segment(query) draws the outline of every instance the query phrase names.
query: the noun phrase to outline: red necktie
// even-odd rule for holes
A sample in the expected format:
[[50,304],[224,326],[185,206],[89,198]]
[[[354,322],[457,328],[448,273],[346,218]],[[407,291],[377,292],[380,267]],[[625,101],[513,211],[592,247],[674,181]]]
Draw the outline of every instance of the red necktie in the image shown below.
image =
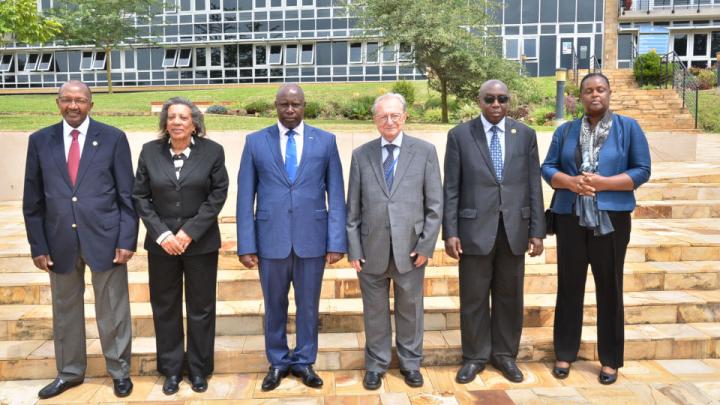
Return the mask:
[[79,166],[80,158],[80,148],[78,140],[80,133],[77,129],[73,129],[70,134],[72,137],[72,142],[69,150],[67,162],[68,172],[72,185],[75,186]]

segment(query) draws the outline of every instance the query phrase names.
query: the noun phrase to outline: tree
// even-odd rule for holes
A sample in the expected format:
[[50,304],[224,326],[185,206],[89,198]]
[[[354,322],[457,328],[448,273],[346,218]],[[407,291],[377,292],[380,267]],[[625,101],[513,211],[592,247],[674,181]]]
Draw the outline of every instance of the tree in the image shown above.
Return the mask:
[[14,41],[31,44],[47,42],[51,40],[60,32],[62,27],[60,23],[51,18],[46,18],[38,13],[37,4],[36,0],[2,0],[0,3],[0,47],[6,43]]
[[481,83],[490,78],[513,82],[517,80],[521,68],[520,64],[502,58],[500,35],[489,35],[492,22],[491,11],[497,6],[494,0],[399,0],[393,1],[379,0],[345,1],[346,11],[357,18],[358,26],[363,32],[362,36],[379,38],[386,44],[411,44],[414,63],[417,69],[427,74],[430,86],[441,93],[442,122],[448,123],[448,94],[454,94],[461,98],[474,100]]
[[93,45],[104,50],[106,57],[106,74],[108,86],[108,92],[112,94],[111,61],[111,51],[123,44],[142,41],[135,24],[135,19],[142,21],[151,19],[162,7],[162,1],[158,0],[76,0],[68,1],[60,0],[55,2],[55,6],[52,11],[54,16],[60,20],[64,27],[61,37],[70,45]]

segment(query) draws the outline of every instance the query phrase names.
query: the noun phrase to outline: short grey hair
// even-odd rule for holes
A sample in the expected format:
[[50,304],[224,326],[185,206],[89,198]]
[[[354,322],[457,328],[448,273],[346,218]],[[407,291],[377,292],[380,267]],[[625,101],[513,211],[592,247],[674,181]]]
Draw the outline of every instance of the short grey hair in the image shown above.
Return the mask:
[[73,87],[78,87],[82,89],[86,93],[88,100],[92,101],[92,93],[90,87],[85,83],[79,80],[69,80],[60,86],[58,93],[58,97],[61,97],[66,88]]
[[159,118],[159,134],[166,142],[169,138],[169,135],[167,131],[167,127],[168,111],[171,106],[176,105],[184,105],[190,108],[192,121],[195,128],[195,132],[192,136],[203,137],[206,135],[206,131],[203,114],[196,105],[186,98],[182,97],[173,97],[165,102],[162,107]]
[[372,114],[375,115],[378,104],[382,101],[388,98],[394,98],[398,100],[402,104],[403,108],[403,112],[407,112],[407,103],[405,99],[402,95],[398,93],[394,93],[390,92],[379,96],[375,99],[374,103],[371,109]]

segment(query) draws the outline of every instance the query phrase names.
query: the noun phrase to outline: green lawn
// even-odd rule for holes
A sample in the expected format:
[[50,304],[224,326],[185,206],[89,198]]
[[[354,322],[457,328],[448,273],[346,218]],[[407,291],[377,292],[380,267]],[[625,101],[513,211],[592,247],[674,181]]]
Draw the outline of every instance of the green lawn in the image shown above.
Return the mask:
[[[126,92],[111,94],[100,93],[93,95],[94,107],[92,113],[96,119],[127,131],[153,131],[158,127],[157,116],[149,115],[151,102],[162,101],[175,96],[183,96],[195,101],[231,102],[230,108],[241,108],[254,100],[273,101],[278,84],[269,84],[205,90],[177,91]],[[59,118],[54,95],[0,95],[0,130],[31,131],[58,122]],[[376,96],[392,90],[393,82],[373,83],[303,84],[307,100],[322,102],[347,100],[359,96]],[[206,121],[209,131],[228,130],[256,130],[272,124],[276,119],[268,117],[206,115]],[[307,121],[318,126],[331,130],[372,130],[374,127],[371,121],[336,120],[319,119]],[[438,93],[428,88],[426,81],[415,81],[415,106],[422,105],[430,98],[439,98]],[[531,78],[538,84],[541,94],[552,103],[554,99],[554,78]],[[419,122],[421,117],[411,114],[408,130],[415,129],[435,129],[446,130],[453,125]],[[552,130],[552,127],[536,127],[541,130]]]
[[720,133],[720,96],[715,89],[700,91],[699,96],[699,107],[698,128],[710,132]]

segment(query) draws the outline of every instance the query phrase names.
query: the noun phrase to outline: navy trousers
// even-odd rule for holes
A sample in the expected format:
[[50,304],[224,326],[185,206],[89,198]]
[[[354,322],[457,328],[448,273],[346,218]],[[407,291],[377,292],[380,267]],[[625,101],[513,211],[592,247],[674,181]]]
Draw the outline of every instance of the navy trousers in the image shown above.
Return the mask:
[[[315,364],[318,348],[318,320],[319,302],[325,261],[325,257],[299,258],[293,250],[288,257],[283,259],[259,258],[259,272],[265,307],[264,329],[266,355],[271,366],[284,370],[295,367]],[[294,287],[296,311],[296,344],[294,350],[290,351],[287,340],[288,295],[290,284]]]

